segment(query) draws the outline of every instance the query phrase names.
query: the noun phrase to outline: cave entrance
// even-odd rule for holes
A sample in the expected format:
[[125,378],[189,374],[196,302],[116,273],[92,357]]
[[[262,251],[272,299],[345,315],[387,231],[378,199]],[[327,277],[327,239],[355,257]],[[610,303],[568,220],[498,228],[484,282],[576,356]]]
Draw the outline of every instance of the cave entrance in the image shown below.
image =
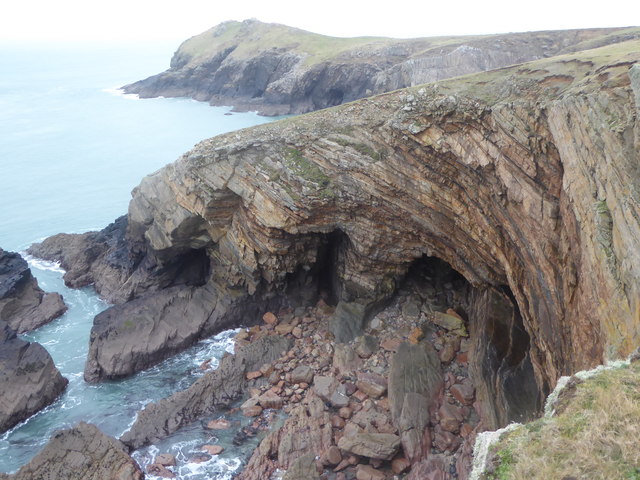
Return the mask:
[[350,241],[345,233],[338,229],[328,234],[321,234],[314,238],[314,245],[309,247],[317,250],[315,263],[310,266],[302,266],[293,274],[287,276],[287,296],[290,302],[296,305],[305,306],[314,304],[321,298],[329,305],[335,306],[341,298],[342,286],[340,278],[344,263],[344,256]]
[[[541,411],[544,394],[538,386],[530,357],[531,340],[525,328],[518,304],[507,285],[474,287],[458,272],[440,258],[424,256],[411,264],[398,290],[398,294],[407,296],[420,307],[418,314],[428,315],[452,310],[464,320],[469,337],[468,368],[477,390],[483,417],[489,427],[498,428],[514,421],[522,422],[532,419]],[[406,308],[410,315],[412,309]]]

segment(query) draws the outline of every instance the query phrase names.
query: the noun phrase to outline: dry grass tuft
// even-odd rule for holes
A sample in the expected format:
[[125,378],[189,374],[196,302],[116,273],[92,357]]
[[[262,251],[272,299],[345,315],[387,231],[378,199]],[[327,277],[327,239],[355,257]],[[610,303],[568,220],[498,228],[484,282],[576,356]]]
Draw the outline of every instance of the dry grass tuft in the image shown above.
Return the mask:
[[640,480],[640,362],[619,369],[605,371],[577,386],[576,393],[563,412],[553,418],[543,418],[522,426],[503,437],[492,449],[494,453],[494,466],[482,477],[487,480],[564,480]]

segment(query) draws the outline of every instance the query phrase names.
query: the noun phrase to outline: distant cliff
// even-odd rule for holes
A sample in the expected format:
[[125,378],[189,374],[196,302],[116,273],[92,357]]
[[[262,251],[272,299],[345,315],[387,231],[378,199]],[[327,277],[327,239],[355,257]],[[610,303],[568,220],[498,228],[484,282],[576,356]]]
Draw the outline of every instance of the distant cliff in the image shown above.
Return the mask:
[[304,113],[333,106],[376,94],[471,73],[489,70],[569,52],[606,45],[640,36],[639,29],[597,29],[535,32],[479,36],[438,37],[400,40],[378,37],[338,38],[325,36],[277,24],[266,24],[254,20],[225,22],[184,42],[173,56],[169,70],[124,87],[125,92],[138,94],[142,97],[189,97],[216,105],[230,105],[241,111],[255,110],[264,115]]

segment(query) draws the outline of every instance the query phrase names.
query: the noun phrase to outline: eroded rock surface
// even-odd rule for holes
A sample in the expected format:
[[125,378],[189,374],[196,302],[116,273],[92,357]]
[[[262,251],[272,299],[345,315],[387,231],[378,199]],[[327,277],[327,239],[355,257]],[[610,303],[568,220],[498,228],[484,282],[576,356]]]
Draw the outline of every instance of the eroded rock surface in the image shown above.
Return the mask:
[[0,320],[0,433],[9,429],[53,402],[64,390],[68,382],[59,372],[49,354],[40,344],[33,342],[27,342],[17,337],[15,333],[4,321]]
[[0,250],[0,320],[8,323],[11,328],[19,334],[38,328],[63,314],[67,309],[62,297],[57,293],[46,293],[38,286],[38,282],[32,274],[26,261],[17,253]]
[[[393,296],[410,267],[428,256],[443,259],[465,278],[475,292],[460,312],[444,313],[454,319],[464,313],[467,324],[456,335],[470,334],[477,350],[467,353],[481,400],[493,387],[497,404],[484,406],[495,411],[489,423],[503,424],[508,418],[525,416],[537,408],[558,377],[631,352],[640,340],[639,303],[640,254],[635,241],[640,235],[638,155],[640,132],[634,80],[629,79],[630,67],[640,60],[638,40],[387,94],[327,110],[205,140],[176,162],[145,178],[134,193],[121,242],[140,259],[126,268],[128,276],[153,286],[154,275],[184,258],[197,259],[189,264],[202,273],[193,287],[236,292],[243,302],[300,298],[322,293],[333,301],[362,304],[372,314]],[[447,338],[437,356],[445,365],[455,357],[460,339]],[[476,352],[486,347],[497,373],[480,367]],[[434,432],[443,451],[454,449],[454,438],[446,431]],[[419,310],[413,303],[403,308],[405,322],[417,318]],[[535,400],[528,403],[515,393],[520,381]],[[148,292],[129,290],[141,301],[156,301]],[[465,403],[474,392],[457,386],[455,391]],[[96,261],[95,272],[105,261],[106,255]],[[408,340],[420,342],[420,331]],[[124,325],[115,315],[113,325]]]
[[237,110],[258,110],[261,114],[272,115],[309,112],[392,90],[547,57],[560,53],[598,46],[636,37],[638,32],[619,29],[602,29],[536,32],[468,37],[426,38],[404,40],[384,38],[357,38],[345,39],[322,36],[282,25],[262,23],[253,19],[242,22],[226,22],[184,42],[172,57],[170,70],[124,87],[125,92],[138,94],[142,97],[173,96],[190,97],[216,105],[234,105]]
[[246,374],[277,358],[289,348],[290,341],[283,337],[271,334],[239,349],[235,354],[224,357],[215,371],[208,372],[187,389],[176,393],[165,399],[148,404],[138,415],[132,428],[121,437],[122,441],[133,449],[155,442],[174,432],[179,428],[192,422],[203,416],[223,407],[227,407],[244,393],[247,381]]
[[6,480],[142,480],[146,477],[137,464],[127,453],[124,445],[117,440],[106,435],[93,425],[82,422],[73,428],[56,432],[41,452],[36,455],[32,460],[13,475],[6,475],[0,474],[0,479]]

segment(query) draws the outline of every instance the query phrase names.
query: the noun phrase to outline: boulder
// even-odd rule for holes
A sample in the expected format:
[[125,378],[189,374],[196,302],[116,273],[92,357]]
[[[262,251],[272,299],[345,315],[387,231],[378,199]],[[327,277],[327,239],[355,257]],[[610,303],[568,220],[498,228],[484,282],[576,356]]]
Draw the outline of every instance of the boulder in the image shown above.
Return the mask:
[[364,432],[351,435],[346,435],[341,438],[338,443],[338,447],[344,451],[355,455],[359,455],[374,459],[387,460],[391,460],[399,450],[400,444],[400,439],[397,435],[385,433],[368,433]]
[[298,365],[291,373],[291,383],[294,384],[305,383],[310,384],[313,380],[315,372],[310,366],[304,365]]
[[334,336],[337,343],[347,343],[362,335],[365,316],[365,305],[359,303],[340,301],[337,305],[335,311],[329,320],[329,327]]
[[138,465],[128,454],[123,444],[117,440],[104,434],[95,426],[82,422],[73,428],[55,432],[42,451],[16,473],[5,477],[10,480],[32,480],[36,479],[49,480],[59,479],[72,480],[141,480],[146,477]]
[[9,429],[53,402],[64,390],[68,382],[59,372],[49,354],[40,344],[33,342],[27,342],[17,337],[15,333],[4,321],[0,321],[0,433]]
[[316,467],[316,455],[313,453],[309,453],[300,457],[293,461],[289,468],[283,476],[281,480],[299,480],[303,479],[308,480],[320,480],[320,476]]
[[0,321],[6,322],[16,333],[20,334],[37,328],[62,315],[68,309],[59,293],[45,293],[38,285],[37,279],[33,276],[26,261],[17,253],[0,250]]
[[386,475],[381,471],[376,469],[369,465],[360,464],[356,466],[356,480],[386,480]]
[[429,419],[429,411],[439,393],[443,387],[443,379],[438,355],[429,343],[424,342],[414,345],[403,342],[398,348],[391,361],[388,384],[391,413],[393,422],[400,434],[405,455],[413,463],[425,457],[430,448],[428,427]]
[[322,376],[316,375],[314,379],[313,388],[314,391],[320,398],[329,403],[335,408],[346,407],[349,403],[349,398],[347,394],[345,385],[338,382],[336,378],[332,376]]

